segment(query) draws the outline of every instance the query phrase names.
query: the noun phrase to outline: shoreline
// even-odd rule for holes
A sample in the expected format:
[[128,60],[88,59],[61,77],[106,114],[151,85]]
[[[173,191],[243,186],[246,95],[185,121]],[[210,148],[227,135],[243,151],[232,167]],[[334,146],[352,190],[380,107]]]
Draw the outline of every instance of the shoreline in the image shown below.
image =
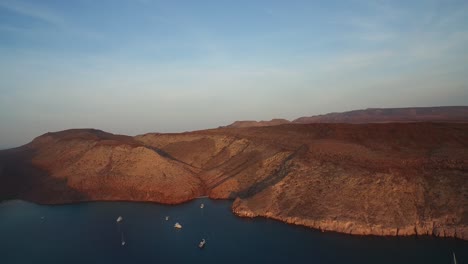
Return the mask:
[[261,217],[278,221],[288,224],[311,228],[323,232],[333,232],[350,235],[367,236],[397,237],[420,236],[431,236],[437,238],[453,238],[468,241],[468,226],[442,226],[438,221],[428,221],[409,226],[399,227],[384,227],[380,225],[363,225],[348,221],[328,220],[324,219],[320,220],[314,220],[305,218],[275,215],[271,212],[260,213],[256,213],[240,203],[240,199],[236,199],[233,204],[231,209],[233,213],[239,217],[248,218],[252,218]]

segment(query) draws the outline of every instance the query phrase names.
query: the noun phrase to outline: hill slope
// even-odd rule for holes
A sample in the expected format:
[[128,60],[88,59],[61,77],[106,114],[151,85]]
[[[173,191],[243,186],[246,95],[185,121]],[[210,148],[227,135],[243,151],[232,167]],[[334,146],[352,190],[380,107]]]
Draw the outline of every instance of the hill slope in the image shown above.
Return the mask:
[[0,174],[4,183],[0,190],[5,198],[19,198],[44,203],[59,203],[79,201],[102,200],[127,200],[150,201],[165,203],[179,203],[198,196],[203,192],[199,179],[195,177],[197,170],[184,164],[165,158],[152,149],[146,147],[129,136],[119,136],[97,130],[69,130],[55,133],[48,133],[37,138],[29,144],[19,148],[0,152]]

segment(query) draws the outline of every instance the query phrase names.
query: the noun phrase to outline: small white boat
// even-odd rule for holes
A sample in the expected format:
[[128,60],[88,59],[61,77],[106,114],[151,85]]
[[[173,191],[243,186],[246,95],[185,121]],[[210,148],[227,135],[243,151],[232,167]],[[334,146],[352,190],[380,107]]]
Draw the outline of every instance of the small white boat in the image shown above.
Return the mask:
[[123,232],[121,234],[121,244],[123,247],[126,243],[124,239]]
[[202,203],[200,206],[201,210],[202,209],[204,208],[204,204]]
[[177,221],[174,226],[174,228],[179,229],[183,228],[182,227],[182,225],[180,225]]
[[119,216],[116,221],[118,223],[120,223],[123,219],[123,217],[121,216]]
[[166,216],[165,219],[167,222],[169,220],[169,216]]
[[203,240],[199,243],[198,247],[199,245],[199,248],[203,248],[205,246],[206,242],[206,240],[205,239],[201,239]]

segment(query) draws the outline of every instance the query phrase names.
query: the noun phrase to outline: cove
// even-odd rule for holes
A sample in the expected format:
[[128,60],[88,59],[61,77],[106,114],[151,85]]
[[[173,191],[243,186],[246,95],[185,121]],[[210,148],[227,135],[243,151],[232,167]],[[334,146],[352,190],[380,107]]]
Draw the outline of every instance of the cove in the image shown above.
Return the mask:
[[[353,236],[329,232],[322,232],[299,226],[294,226],[265,218],[246,219],[235,216],[230,210],[231,201],[217,201],[204,198],[174,206],[146,203],[120,202],[95,202],[64,205],[39,205],[23,201],[15,200],[0,203],[0,263],[148,263],[440,263],[452,263],[452,252],[455,252],[459,263],[465,263],[468,259],[468,242],[462,240],[428,237],[393,237]],[[124,217],[121,226],[126,242],[125,246],[121,246],[121,236],[116,221],[118,216]],[[198,244],[203,237],[207,241],[205,249],[199,249]],[[174,228],[175,221],[184,226],[179,231]],[[200,203],[204,203],[204,209],[200,208]],[[167,222],[165,216],[170,216]]]

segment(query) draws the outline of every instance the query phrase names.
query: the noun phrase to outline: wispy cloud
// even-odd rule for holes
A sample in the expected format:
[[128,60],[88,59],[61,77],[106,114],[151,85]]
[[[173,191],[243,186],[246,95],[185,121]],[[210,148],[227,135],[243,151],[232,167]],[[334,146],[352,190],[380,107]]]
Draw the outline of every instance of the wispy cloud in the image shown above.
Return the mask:
[[383,63],[390,58],[396,54],[389,50],[385,50],[377,52],[367,52],[351,54],[347,54],[343,56],[338,56],[328,62],[321,68],[327,72],[334,73],[339,73],[350,72],[358,70],[362,70],[370,67],[374,67]]

